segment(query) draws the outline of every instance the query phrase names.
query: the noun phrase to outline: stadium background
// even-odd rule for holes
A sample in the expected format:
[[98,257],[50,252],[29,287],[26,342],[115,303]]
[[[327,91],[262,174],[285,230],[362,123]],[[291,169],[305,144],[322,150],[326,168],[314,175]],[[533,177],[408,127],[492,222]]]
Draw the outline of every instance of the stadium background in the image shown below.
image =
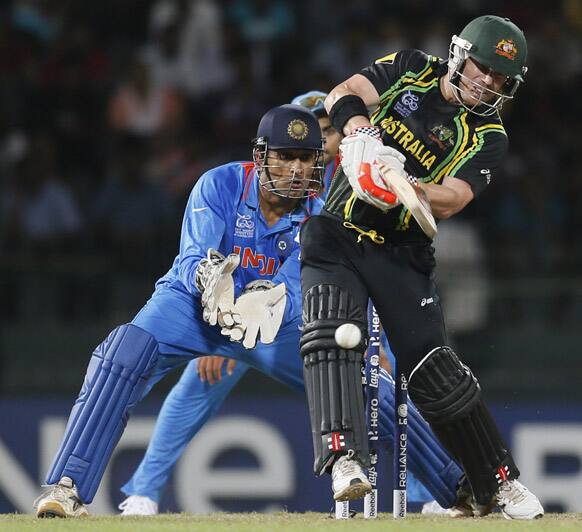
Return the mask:
[[[428,0],[388,1],[360,0],[355,8],[333,0],[201,0],[197,1],[143,0],[80,2],[61,0],[13,0],[0,4],[0,420],[0,462],[21,467],[35,482],[42,477],[39,432],[44,414],[63,416],[80,385],[88,355],[114,325],[129,320],[150,294],[154,282],[170,265],[176,250],[183,207],[191,186],[205,169],[230,160],[249,158],[249,141],[263,112],[309,89],[327,90],[372,60],[394,50],[413,46],[437,55],[446,55],[450,36],[475,16],[489,12],[509,16],[525,30],[530,50],[528,80],[502,114],[510,136],[510,152],[496,181],[467,211],[442,225],[437,246],[442,294],[453,342],[480,378],[487,398],[505,420],[506,435],[513,442],[527,419],[540,445],[543,434],[555,436],[540,455],[539,482],[551,494],[541,496],[555,508],[582,511],[582,502],[568,501],[567,492],[582,491],[582,412],[581,362],[582,273],[582,171],[579,162],[582,76],[582,1],[560,0],[551,3],[520,0],[459,0],[435,3]],[[228,403],[226,410],[261,417],[261,404],[276,402],[284,412],[303,412],[301,398],[255,373],[247,375]],[[7,487],[6,466],[0,472],[0,511],[27,510]],[[142,413],[151,417],[174,380],[168,379],[154,390]],[[305,508],[287,492],[281,503],[295,510]],[[136,449],[124,468],[138,457]],[[169,501],[168,508],[185,507]]]

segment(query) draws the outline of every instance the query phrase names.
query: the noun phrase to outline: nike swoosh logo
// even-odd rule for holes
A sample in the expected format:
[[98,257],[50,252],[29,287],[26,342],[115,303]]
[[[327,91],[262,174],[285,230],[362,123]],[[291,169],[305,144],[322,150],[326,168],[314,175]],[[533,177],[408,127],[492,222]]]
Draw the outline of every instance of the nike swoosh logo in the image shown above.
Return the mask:
[[192,212],[200,212],[208,209],[206,208],[208,207],[203,207],[201,208],[192,208]]

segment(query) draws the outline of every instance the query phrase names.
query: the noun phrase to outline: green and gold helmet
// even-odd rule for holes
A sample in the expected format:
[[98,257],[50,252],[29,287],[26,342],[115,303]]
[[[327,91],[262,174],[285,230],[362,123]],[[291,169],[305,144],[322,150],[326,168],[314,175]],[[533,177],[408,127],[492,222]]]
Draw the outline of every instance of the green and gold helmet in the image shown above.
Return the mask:
[[[513,97],[520,83],[524,82],[524,77],[526,73],[527,43],[523,32],[512,22],[508,19],[492,15],[485,15],[472,20],[462,31],[458,36],[454,35],[450,44],[448,66],[452,85],[457,100],[470,111],[482,116],[487,116],[495,113],[502,107],[503,103]],[[495,98],[490,102],[483,101],[474,106],[468,107],[462,102],[461,96],[464,91],[459,86],[458,79],[463,77],[462,71],[468,57],[472,58],[480,64],[508,78],[501,93],[480,86],[484,94],[494,93]]]

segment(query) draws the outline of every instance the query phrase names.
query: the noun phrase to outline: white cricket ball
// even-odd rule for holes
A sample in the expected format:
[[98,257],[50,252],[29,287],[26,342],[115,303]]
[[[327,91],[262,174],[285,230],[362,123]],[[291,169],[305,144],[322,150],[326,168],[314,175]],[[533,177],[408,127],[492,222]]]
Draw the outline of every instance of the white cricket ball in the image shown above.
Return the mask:
[[362,334],[360,328],[355,325],[351,323],[345,323],[337,328],[334,335],[336,343],[342,348],[347,349],[351,349],[355,347],[360,343],[362,338]]

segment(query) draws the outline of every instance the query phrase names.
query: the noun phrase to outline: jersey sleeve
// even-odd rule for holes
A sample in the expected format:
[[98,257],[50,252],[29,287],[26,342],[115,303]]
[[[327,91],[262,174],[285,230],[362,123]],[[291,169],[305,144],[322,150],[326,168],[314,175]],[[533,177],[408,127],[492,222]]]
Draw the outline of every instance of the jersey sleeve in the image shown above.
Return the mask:
[[224,178],[222,167],[207,172],[199,179],[189,197],[183,219],[178,260],[179,278],[189,292],[196,295],[200,294],[195,284],[195,274],[199,261],[206,256],[209,248],[219,249],[225,231],[228,212],[228,202],[224,200],[228,192],[226,188],[229,180]]
[[468,182],[475,197],[482,193],[492,180],[508,150],[508,139],[502,126],[494,125],[477,128],[473,137],[473,141],[456,159],[448,175]]
[[431,57],[419,50],[401,50],[403,51],[394,52],[376,60],[373,64],[360,71],[360,74],[366,77],[373,85],[381,98],[402,76],[408,72],[412,75],[416,72],[421,71],[430,61],[438,59]]

